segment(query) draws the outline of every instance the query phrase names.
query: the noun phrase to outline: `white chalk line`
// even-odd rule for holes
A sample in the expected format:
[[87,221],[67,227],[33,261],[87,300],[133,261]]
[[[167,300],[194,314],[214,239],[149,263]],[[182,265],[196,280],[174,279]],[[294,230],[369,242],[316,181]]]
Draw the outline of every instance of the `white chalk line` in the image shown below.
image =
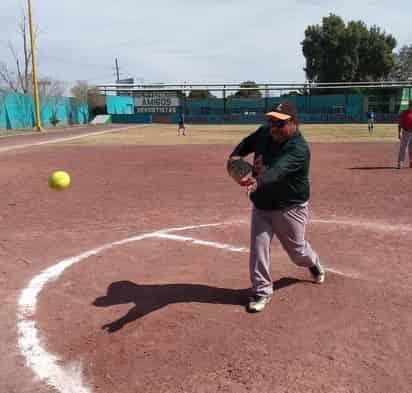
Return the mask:
[[[17,314],[18,346],[25,359],[27,366],[32,369],[34,375],[47,385],[56,389],[62,393],[91,393],[90,389],[83,380],[81,362],[75,362],[67,366],[63,367],[60,363],[59,357],[46,351],[39,336],[34,317],[36,310],[38,296],[40,292],[47,283],[56,279],[69,267],[74,265],[91,256],[96,255],[115,246],[122,245],[132,242],[155,237],[165,238],[169,232],[208,227],[213,227],[221,225],[229,225],[234,223],[213,223],[194,226],[165,229],[155,232],[132,237],[110,243],[80,254],[76,256],[65,259],[46,269],[32,279],[27,286],[22,292],[18,301]],[[208,242],[207,246],[212,246],[213,242]],[[219,248],[225,248],[221,244]]]
[[[388,224],[381,222],[376,222],[359,220],[337,219],[327,219],[311,218],[309,220],[309,224],[325,224],[329,225],[333,224],[337,226],[349,226],[363,228],[371,231],[380,232],[384,231],[387,232],[412,232],[412,226],[404,224]],[[249,221],[239,220],[238,223],[246,223]]]
[[[225,249],[234,252],[249,253],[249,249],[244,247],[235,247],[231,245],[219,243],[197,239],[191,237],[172,235],[159,233],[152,237],[171,239],[172,240],[187,242],[198,245],[203,245],[219,249]],[[357,279],[361,276],[357,273],[353,273],[343,272],[336,269],[330,268],[323,266],[325,270],[335,274]]]
[[22,132],[20,133],[4,135],[0,135],[0,138],[7,138],[21,136],[28,135],[32,135],[36,133],[32,132],[26,133]]
[[228,244],[218,243],[216,242],[206,241],[189,237],[180,236],[160,233],[155,236],[158,238],[162,238],[193,243],[191,244],[202,245],[212,247],[218,249],[225,249],[229,251],[236,252],[248,252],[248,249],[243,247],[235,247]]
[[48,144],[52,144],[64,142],[82,138],[110,133],[132,129],[137,127],[142,128],[148,125],[143,124],[138,126],[129,127],[115,128],[109,130],[99,131],[89,133],[70,137],[52,139],[50,140],[39,142],[29,143],[0,148],[0,152],[5,152],[13,150],[25,148],[30,147],[35,147],[44,145]]
[[315,223],[326,224],[331,225],[329,224],[334,224],[340,226],[351,226],[364,228],[370,230],[379,232],[383,231],[390,232],[394,231],[399,232],[412,232],[412,226],[405,225],[401,224],[397,225],[386,224],[381,222],[370,222],[359,220],[344,220],[336,219],[338,220],[331,219],[325,220],[327,219],[311,219],[310,222]]
[[[32,279],[19,297],[17,311],[18,346],[25,359],[27,366],[32,369],[34,375],[44,383],[56,389],[62,393],[91,393],[90,389],[83,380],[81,361],[74,362],[68,365],[62,366],[59,357],[46,351],[39,335],[34,318],[39,293],[48,282],[55,280],[69,267],[74,265],[91,256],[96,255],[117,246],[149,238],[159,238],[186,242],[236,252],[248,252],[248,249],[227,244],[198,239],[191,237],[174,235],[169,233],[188,230],[226,225],[232,225],[236,223],[242,223],[246,221],[236,221],[171,228],[161,230],[151,233],[144,234],[109,243],[73,257],[65,259],[46,269]],[[311,220],[315,222],[343,225],[364,226],[370,229],[377,225],[352,221],[330,220],[318,220]],[[330,272],[352,278],[359,278],[359,274],[349,274],[330,268],[325,269]],[[392,226],[393,228],[398,229],[398,227]]]

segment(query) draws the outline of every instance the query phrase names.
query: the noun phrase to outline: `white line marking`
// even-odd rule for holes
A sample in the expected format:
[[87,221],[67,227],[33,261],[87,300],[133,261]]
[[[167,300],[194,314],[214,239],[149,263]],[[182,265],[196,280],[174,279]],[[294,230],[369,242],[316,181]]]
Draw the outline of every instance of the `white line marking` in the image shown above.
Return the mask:
[[216,248],[219,249],[224,249],[235,252],[248,252],[248,249],[243,247],[235,247],[228,244],[216,243],[217,242],[205,241],[201,240],[190,237],[178,236],[176,235],[164,234],[161,233],[156,235],[156,237],[169,239],[186,242],[190,242],[194,244],[203,245]]
[[[136,128],[136,126],[131,127],[116,128],[107,130],[89,133],[70,137],[53,139],[46,141],[30,143],[0,148],[0,152],[4,152],[24,148],[29,147],[40,146],[48,144],[53,144],[87,137],[100,135],[110,133],[127,130],[132,128]],[[147,125],[140,125],[137,127],[144,127]]]
[[[172,240],[183,241],[236,252],[247,252],[247,248],[214,242],[201,240],[190,237],[171,235],[170,232],[174,232],[209,227],[215,227],[225,225],[232,225],[236,223],[244,223],[245,221],[232,222],[197,225],[165,229],[156,232],[135,236],[103,245],[94,249],[63,260],[41,272],[30,281],[27,287],[23,289],[18,301],[17,314],[18,346],[25,359],[26,364],[41,381],[63,393],[92,393],[91,389],[87,386],[83,380],[81,361],[62,366],[59,356],[48,353],[44,347],[43,341],[39,336],[34,318],[36,310],[38,296],[40,292],[49,281],[55,280],[69,267],[74,265],[91,256],[96,255],[113,247],[149,238],[163,238]],[[333,269],[326,269],[334,273],[350,277],[356,277]],[[327,221],[324,220],[316,220],[323,223]]]
[[331,219],[333,220],[319,219],[310,219],[309,223],[331,224],[347,226],[363,227],[363,228],[371,230],[380,232],[381,231],[387,231],[385,232],[393,231],[397,231],[412,232],[412,226],[405,225],[399,224],[401,225],[393,225],[377,222],[371,222],[351,220],[337,220]]
[[[83,382],[81,362],[73,363],[69,365],[62,366],[59,358],[55,355],[47,352],[39,336],[34,318],[36,310],[38,294],[49,281],[56,280],[68,267],[72,266],[93,255],[96,255],[115,246],[122,245],[132,242],[155,237],[166,237],[168,232],[199,228],[212,227],[223,225],[229,225],[233,223],[216,223],[185,227],[166,229],[155,232],[132,237],[104,245],[70,258],[65,259],[46,269],[32,279],[27,286],[22,292],[18,301],[17,314],[18,346],[26,361],[27,367],[31,368],[35,375],[46,384],[56,389],[62,393],[91,393],[91,389]],[[227,248],[227,244],[223,247],[216,243],[214,247],[223,248]],[[209,242],[208,246],[213,246],[213,242]]]
[[[248,253],[250,249],[243,247],[235,247],[231,245],[201,240],[190,237],[173,235],[161,233],[153,234],[153,237],[170,239],[180,241],[193,243],[194,244],[203,245],[219,249],[226,249],[233,252],[237,252]],[[353,273],[343,272],[332,268],[328,268],[324,266],[324,269],[329,272],[339,275],[351,278],[358,279],[361,277],[358,273]]]
[[329,268],[324,266],[322,262],[322,265],[327,272],[329,272],[346,277],[355,279],[359,279],[361,278],[360,274],[355,272],[353,273],[344,272],[337,270],[333,268]]
[[44,348],[39,337],[34,319],[34,315],[36,311],[37,299],[38,295],[47,282],[57,279],[63,272],[67,268],[93,255],[96,255],[117,245],[125,244],[130,241],[135,241],[144,239],[149,237],[153,237],[154,234],[145,234],[140,236],[136,236],[132,238],[121,241],[110,243],[79,255],[64,260],[48,268],[32,279],[27,287],[23,290],[18,302],[18,309],[17,316],[18,322],[17,326],[18,330],[18,345],[26,361],[26,365],[32,369],[34,373],[41,381],[63,393],[90,393],[91,391],[83,381],[80,362],[64,367],[60,364],[59,358],[55,355],[48,353]]
[[27,134],[21,133],[12,134],[6,135],[0,135],[0,139],[1,138],[15,137],[25,135],[30,135],[35,134],[31,132]]
[[225,222],[209,224],[202,224],[189,226],[183,227],[177,227],[159,231],[156,233],[168,233],[173,232],[184,231],[192,229],[196,229],[210,227],[215,227],[225,225],[232,225],[238,223],[246,223],[246,221],[238,220],[239,221]]

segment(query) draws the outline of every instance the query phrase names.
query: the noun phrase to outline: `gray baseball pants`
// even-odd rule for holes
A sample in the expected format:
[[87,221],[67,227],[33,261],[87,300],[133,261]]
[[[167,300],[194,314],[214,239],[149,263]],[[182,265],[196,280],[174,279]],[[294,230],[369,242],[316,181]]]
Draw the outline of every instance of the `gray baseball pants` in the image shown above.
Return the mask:
[[318,256],[305,239],[305,229],[308,219],[308,203],[296,205],[283,210],[262,210],[254,207],[252,211],[251,222],[250,265],[250,275],[253,291],[255,295],[264,296],[272,295],[273,291],[273,284],[270,269],[270,245],[273,237],[275,234],[284,249],[295,264],[307,268],[314,265],[318,258]]
[[404,165],[406,149],[408,148],[409,152],[409,160],[411,164],[412,162],[412,131],[407,131],[403,130],[400,142],[399,159],[399,163],[400,167],[403,167]]

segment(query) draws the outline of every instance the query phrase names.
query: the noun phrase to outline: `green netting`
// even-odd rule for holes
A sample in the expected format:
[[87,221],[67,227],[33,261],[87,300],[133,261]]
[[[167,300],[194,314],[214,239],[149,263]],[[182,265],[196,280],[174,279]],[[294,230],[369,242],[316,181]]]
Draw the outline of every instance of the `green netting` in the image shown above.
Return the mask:
[[[65,97],[45,97],[40,97],[40,113],[42,126],[49,127],[53,125],[81,124],[88,122],[88,105],[80,105],[74,102],[73,98]],[[35,118],[35,113],[33,96],[28,94],[0,93],[0,129],[25,129],[34,127],[36,123]]]
[[412,100],[412,88],[404,88],[402,93],[402,97],[400,105],[400,111],[407,109],[409,101]]

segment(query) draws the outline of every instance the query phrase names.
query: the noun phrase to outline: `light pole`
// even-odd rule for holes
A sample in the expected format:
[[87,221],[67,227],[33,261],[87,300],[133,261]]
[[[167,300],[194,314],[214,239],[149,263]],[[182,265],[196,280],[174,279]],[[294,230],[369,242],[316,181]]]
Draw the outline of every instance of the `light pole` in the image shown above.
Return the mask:
[[36,123],[36,127],[35,127],[37,131],[42,131],[41,122],[40,112],[39,97],[37,77],[36,60],[35,46],[33,29],[32,16],[31,4],[31,0],[28,0],[28,11],[29,21],[30,39],[31,43],[32,61],[32,69],[33,87],[34,103],[35,107]]

